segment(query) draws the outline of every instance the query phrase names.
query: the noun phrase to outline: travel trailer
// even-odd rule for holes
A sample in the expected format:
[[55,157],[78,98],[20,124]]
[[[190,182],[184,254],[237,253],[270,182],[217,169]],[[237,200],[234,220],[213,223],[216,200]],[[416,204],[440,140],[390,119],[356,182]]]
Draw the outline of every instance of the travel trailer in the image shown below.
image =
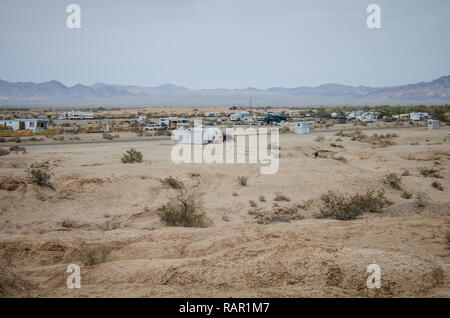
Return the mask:
[[92,119],[94,118],[94,114],[93,113],[77,111],[71,111],[69,112],[65,112],[61,114],[58,118],[60,120],[77,120]]
[[50,122],[50,120],[46,118],[44,119],[20,119],[4,120],[0,120],[0,127],[9,128],[14,131],[22,130],[26,130],[39,131],[47,129]]
[[308,133],[310,132],[310,128],[309,123],[303,122],[295,122],[294,125],[294,132],[297,134],[301,134]]

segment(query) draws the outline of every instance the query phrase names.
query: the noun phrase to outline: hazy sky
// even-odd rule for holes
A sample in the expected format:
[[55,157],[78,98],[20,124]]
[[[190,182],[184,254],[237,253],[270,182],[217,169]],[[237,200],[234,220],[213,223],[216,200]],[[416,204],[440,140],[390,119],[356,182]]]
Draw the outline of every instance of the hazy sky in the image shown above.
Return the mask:
[[[0,0],[0,78],[10,81],[31,81],[40,82],[55,79],[69,85],[100,82],[154,86],[170,82],[191,88],[243,88],[251,86],[261,88],[276,86],[293,87],[307,85],[314,86],[332,82],[353,85],[383,86],[429,81],[450,73],[450,0],[341,0],[94,0]],[[381,6],[381,29],[368,29],[366,25],[366,7],[373,2]],[[68,29],[66,8],[71,2],[81,6],[81,29]]]

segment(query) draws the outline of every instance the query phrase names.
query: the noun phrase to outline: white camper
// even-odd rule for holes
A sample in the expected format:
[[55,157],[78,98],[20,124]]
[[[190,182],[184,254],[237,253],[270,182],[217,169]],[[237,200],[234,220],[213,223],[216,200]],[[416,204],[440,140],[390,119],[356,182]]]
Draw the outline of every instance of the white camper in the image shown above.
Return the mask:
[[301,134],[308,133],[310,132],[310,128],[309,123],[303,122],[295,122],[294,125],[294,132],[297,134]]
[[430,119],[429,121],[428,119],[428,129],[432,130],[436,130],[440,128],[440,124],[439,120],[434,120]]

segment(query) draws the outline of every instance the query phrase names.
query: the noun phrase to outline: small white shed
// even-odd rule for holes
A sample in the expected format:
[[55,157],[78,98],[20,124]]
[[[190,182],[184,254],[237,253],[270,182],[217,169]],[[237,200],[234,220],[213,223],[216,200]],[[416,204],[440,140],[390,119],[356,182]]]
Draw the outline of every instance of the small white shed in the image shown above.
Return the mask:
[[428,119],[428,129],[433,130],[439,129],[440,128],[440,124],[439,120],[434,120],[430,119],[429,121]]
[[295,122],[294,125],[294,130],[296,134],[301,134],[308,133],[310,132],[310,128],[309,123],[303,122]]

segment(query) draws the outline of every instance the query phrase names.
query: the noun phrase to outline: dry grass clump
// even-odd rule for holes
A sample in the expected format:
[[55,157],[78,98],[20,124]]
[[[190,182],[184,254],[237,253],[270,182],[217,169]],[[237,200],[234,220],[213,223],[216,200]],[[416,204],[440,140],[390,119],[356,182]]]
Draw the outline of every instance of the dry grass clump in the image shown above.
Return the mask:
[[305,218],[301,213],[302,209],[301,205],[294,205],[290,207],[280,207],[276,206],[271,210],[265,211],[261,211],[250,213],[249,214],[253,215],[257,219],[257,223],[265,225],[278,222],[289,222],[297,220],[301,220]]
[[284,126],[279,129],[279,133],[283,134],[290,133],[291,130],[290,129],[288,126]]
[[383,179],[383,181],[384,183],[389,185],[394,189],[401,190],[401,176],[399,176],[395,173],[389,173],[391,174],[386,174]]
[[444,190],[440,182],[436,181],[435,181],[430,185],[434,188],[440,191],[443,191]]
[[130,148],[132,149],[126,151],[123,155],[121,159],[121,162],[125,164],[125,163],[129,163],[142,162],[143,156],[141,152],[137,151],[133,148]]
[[412,197],[412,193],[409,192],[405,190],[405,192],[404,190],[401,194],[401,197],[405,199],[410,199]]
[[238,193],[237,192],[233,192],[232,195],[233,196],[238,196]]
[[179,180],[175,177],[170,176],[163,179],[160,179],[161,184],[166,187],[174,189],[180,189],[184,188],[184,184]]
[[83,253],[81,257],[81,259],[82,263],[86,266],[91,266],[100,264],[105,262],[108,255],[109,255],[110,251],[109,249],[103,246],[97,246],[99,247],[90,248]]
[[249,200],[249,203],[251,207],[257,207],[257,203],[253,200]]
[[9,149],[10,152],[18,153],[19,152],[26,153],[26,149],[23,147],[21,147],[17,145],[12,145],[14,146],[10,146]]
[[427,177],[440,178],[444,178],[438,173],[439,171],[432,168],[422,167],[420,169],[419,167],[419,172],[422,176]]
[[280,193],[277,193],[277,194],[274,199],[274,201],[286,201],[286,202],[290,201],[290,198]]
[[246,176],[239,176],[237,179],[238,183],[242,186],[246,186],[248,182],[248,177]]
[[266,202],[266,199],[264,195],[260,195],[259,197],[259,201],[262,202]]
[[3,156],[11,154],[9,153],[11,152],[5,149],[0,149],[0,156]]
[[120,222],[115,222],[111,220],[109,220],[105,222],[102,228],[104,232],[105,231],[109,231],[117,229],[119,229],[121,225]]
[[322,195],[321,198],[323,205],[321,209],[321,217],[328,218],[333,218],[339,220],[351,220],[365,212],[379,212],[385,203],[384,190],[378,190],[376,191],[368,191],[364,194],[356,194],[352,195],[339,193],[334,191],[330,191],[327,193]]
[[345,148],[343,146],[339,144],[331,143],[330,145],[331,147],[340,148]]
[[368,136],[359,130],[357,130],[350,132],[346,132],[340,131],[336,133],[335,132],[335,136],[345,137],[349,137],[353,141],[355,141],[364,142],[383,147],[389,146],[395,144],[395,142],[388,138],[392,137],[396,137],[399,136],[395,134],[391,134],[383,135],[373,134],[373,136]]
[[20,186],[24,186],[26,185],[25,182],[18,178],[10,176],[0,176],[0,189],[3,190],[9,191],[13,191],[17,190]]
[[403,170],[401,174],[401,176],[410,176],[410,172],[407,170]]
[[176,195],[170,198],[168,203],[159,208],[158,214],[161,220],[165,225],[170,226],[193,227],[207,227],[207,222],[204,214],[202,205],[195,192],[182,189],[180,189]]
[[34,163],[28,168],[25,171],[30,182],[34,183],[40,186],[45,186],[49,187],[53,189],[53,187],[50,182],[50,179],[53,174],[52,175],[48,160],[44,162],[38,163]]

